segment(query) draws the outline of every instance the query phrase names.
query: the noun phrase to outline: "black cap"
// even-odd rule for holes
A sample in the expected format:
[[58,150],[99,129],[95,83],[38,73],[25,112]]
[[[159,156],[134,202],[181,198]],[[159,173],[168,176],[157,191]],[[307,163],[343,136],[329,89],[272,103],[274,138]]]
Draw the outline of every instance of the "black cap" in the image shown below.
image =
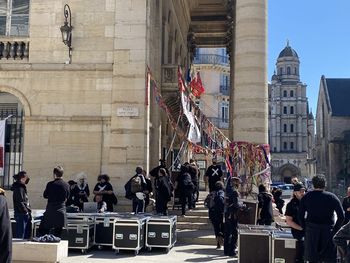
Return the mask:
[[296,183],[294,186],[293,190],[294,192],[299,191],[302,189],[305,189],[305,186],[301,183]]

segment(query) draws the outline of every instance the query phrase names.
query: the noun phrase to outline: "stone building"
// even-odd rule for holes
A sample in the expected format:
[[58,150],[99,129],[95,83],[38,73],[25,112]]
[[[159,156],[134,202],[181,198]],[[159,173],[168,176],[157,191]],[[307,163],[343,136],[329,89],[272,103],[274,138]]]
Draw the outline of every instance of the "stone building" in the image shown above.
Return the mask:
[[276,70],[268,86],[269,90],[269,140],[271,152],[271,159],[273,168],[272,175],[274,181],[280,181],[290,183],[291,178],[296,176],[300,179],[312,176],[315,172],[315,162],[313,153],[314,145],[314,118],[308,107],[308,100],[306,96],[306,89],[307,85],[301,82],[300,77],[300,61],[297,52],[287,43],[286,47],[279,54],[276,64]]
[[[8,172],[0,179],[0,185],[6,187],[11,183],[13,173],[24,168],[32,178],[28,187],[34,208],[43,206],[42,191],[51,176],[53,166],[60,164],[65,168],[65,178],[69,179],[75,174],[81,171],[87,172],[89,184],[93,186],[99,173],[108,173],[118,194],[123,195],[123,187],[128,178],[133,175],[136,165],[143,165],[146,170],[157,164],[158,160],[167,149],[171,137],[166,119],[153,98],[152,89],[146,89],[146,74],[148,66],[164,95],[177,92],[177,65],[187,70],[193,58],[195,47],[227,47],[230,53],[231,72],[230,77],[231,88],[230,127],[229,135],[231,139],[267,143],[267,49],[267,0],[91,0],[87,1],[73,0],[29,0],[19,1],[9,0],[6,5],[0,3],[0,93],[1,117],[14,116],[8,119],[8,127],[5,165]],[[66,22],[72,25],[71,51],[63,42],[60,29],[64,24],[63,8],[66,2],[72,11]]]
[[317,163],[317,173],[323,174],[327,177],[328,186],[333,191],[340,194],[345,194],[347,186],[350,184],[350,109],[349,105],[350,95],[350,78],[327,78],[322,75],[320,82],[319,94],[318,99],[316,117],[316,141]]

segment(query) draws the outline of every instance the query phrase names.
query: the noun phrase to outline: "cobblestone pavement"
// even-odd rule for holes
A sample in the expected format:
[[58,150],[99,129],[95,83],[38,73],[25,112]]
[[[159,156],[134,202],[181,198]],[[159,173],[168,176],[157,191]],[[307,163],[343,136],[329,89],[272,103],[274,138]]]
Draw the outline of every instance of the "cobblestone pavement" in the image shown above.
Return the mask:
[[214,247],[201,245],[184,245],[178,244],[167,254],[164,249],[154,249],[150,252],[146,251],[140,251],[139,255],[135,256],[133,251],[122,251],[118,254],[115,254],[114,251],[105,249],[100,251],[96,249],[90,250],[85,254],[82,254],[78,251],[73,251],[69,253],[69,257],[60,262],[62,263],[87,262],[87,263],[94,262],[98,263],[109,262],[133,262],[137,263],[152,262],[164,262],[168,263],[187,262],[199,262],[228,263],[237,263],[237,258],[231,258],[223,255],[223,250],[216,250]]

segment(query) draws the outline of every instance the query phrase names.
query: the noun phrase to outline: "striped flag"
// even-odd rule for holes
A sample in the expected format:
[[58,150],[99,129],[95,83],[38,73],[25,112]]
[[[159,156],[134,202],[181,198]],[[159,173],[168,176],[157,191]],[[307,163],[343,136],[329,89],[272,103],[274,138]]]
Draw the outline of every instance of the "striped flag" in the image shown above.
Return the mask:
[[4,176],[4,156],[5,138],[5,134],[6,120],[1,120],[0,123],[0,176]]

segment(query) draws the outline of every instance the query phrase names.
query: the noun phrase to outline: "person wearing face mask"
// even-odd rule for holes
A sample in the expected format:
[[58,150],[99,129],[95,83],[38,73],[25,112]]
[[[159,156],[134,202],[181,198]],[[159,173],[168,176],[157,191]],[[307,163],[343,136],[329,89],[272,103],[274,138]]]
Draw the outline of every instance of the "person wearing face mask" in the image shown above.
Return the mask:
[[26,186],[30,180],[25,171],[20,171],[19,173],[13,176],[15,182],[12,184],[11,189],[13,192],[13,197],[14,215],[16,223],[16,227],[14,235],[15,238],[26,239],[31,238],[31,210]]
[[294,238],[297,240],[296,245],[296,253],[297,253],[296,257],[295,262],[304,262],[304,241],[303,241],[305,233],[300,223],[299,216],[299,211],[300,201],[305,194],[305,188],[303,184],[299,183],[295,183],[294,185],[293,192],[293,197],[287,205],[286,208],[285,215],[286,219],[286,223],[291,227],[291,231]]
[[64,182],[62,178],[64,171],[61,166],[56,166],[53,170],[53,174],[54,180],[49,182],[46,186],[45,190],[43,194],[44,198],[48,200],[45,212],[39,228],[39,233],[42,235],[48,234],[52,234],[57,237],[61,237],[63,227],[66,225],[66,207],[65,203],[69,196],[69,187],[68,183]]

